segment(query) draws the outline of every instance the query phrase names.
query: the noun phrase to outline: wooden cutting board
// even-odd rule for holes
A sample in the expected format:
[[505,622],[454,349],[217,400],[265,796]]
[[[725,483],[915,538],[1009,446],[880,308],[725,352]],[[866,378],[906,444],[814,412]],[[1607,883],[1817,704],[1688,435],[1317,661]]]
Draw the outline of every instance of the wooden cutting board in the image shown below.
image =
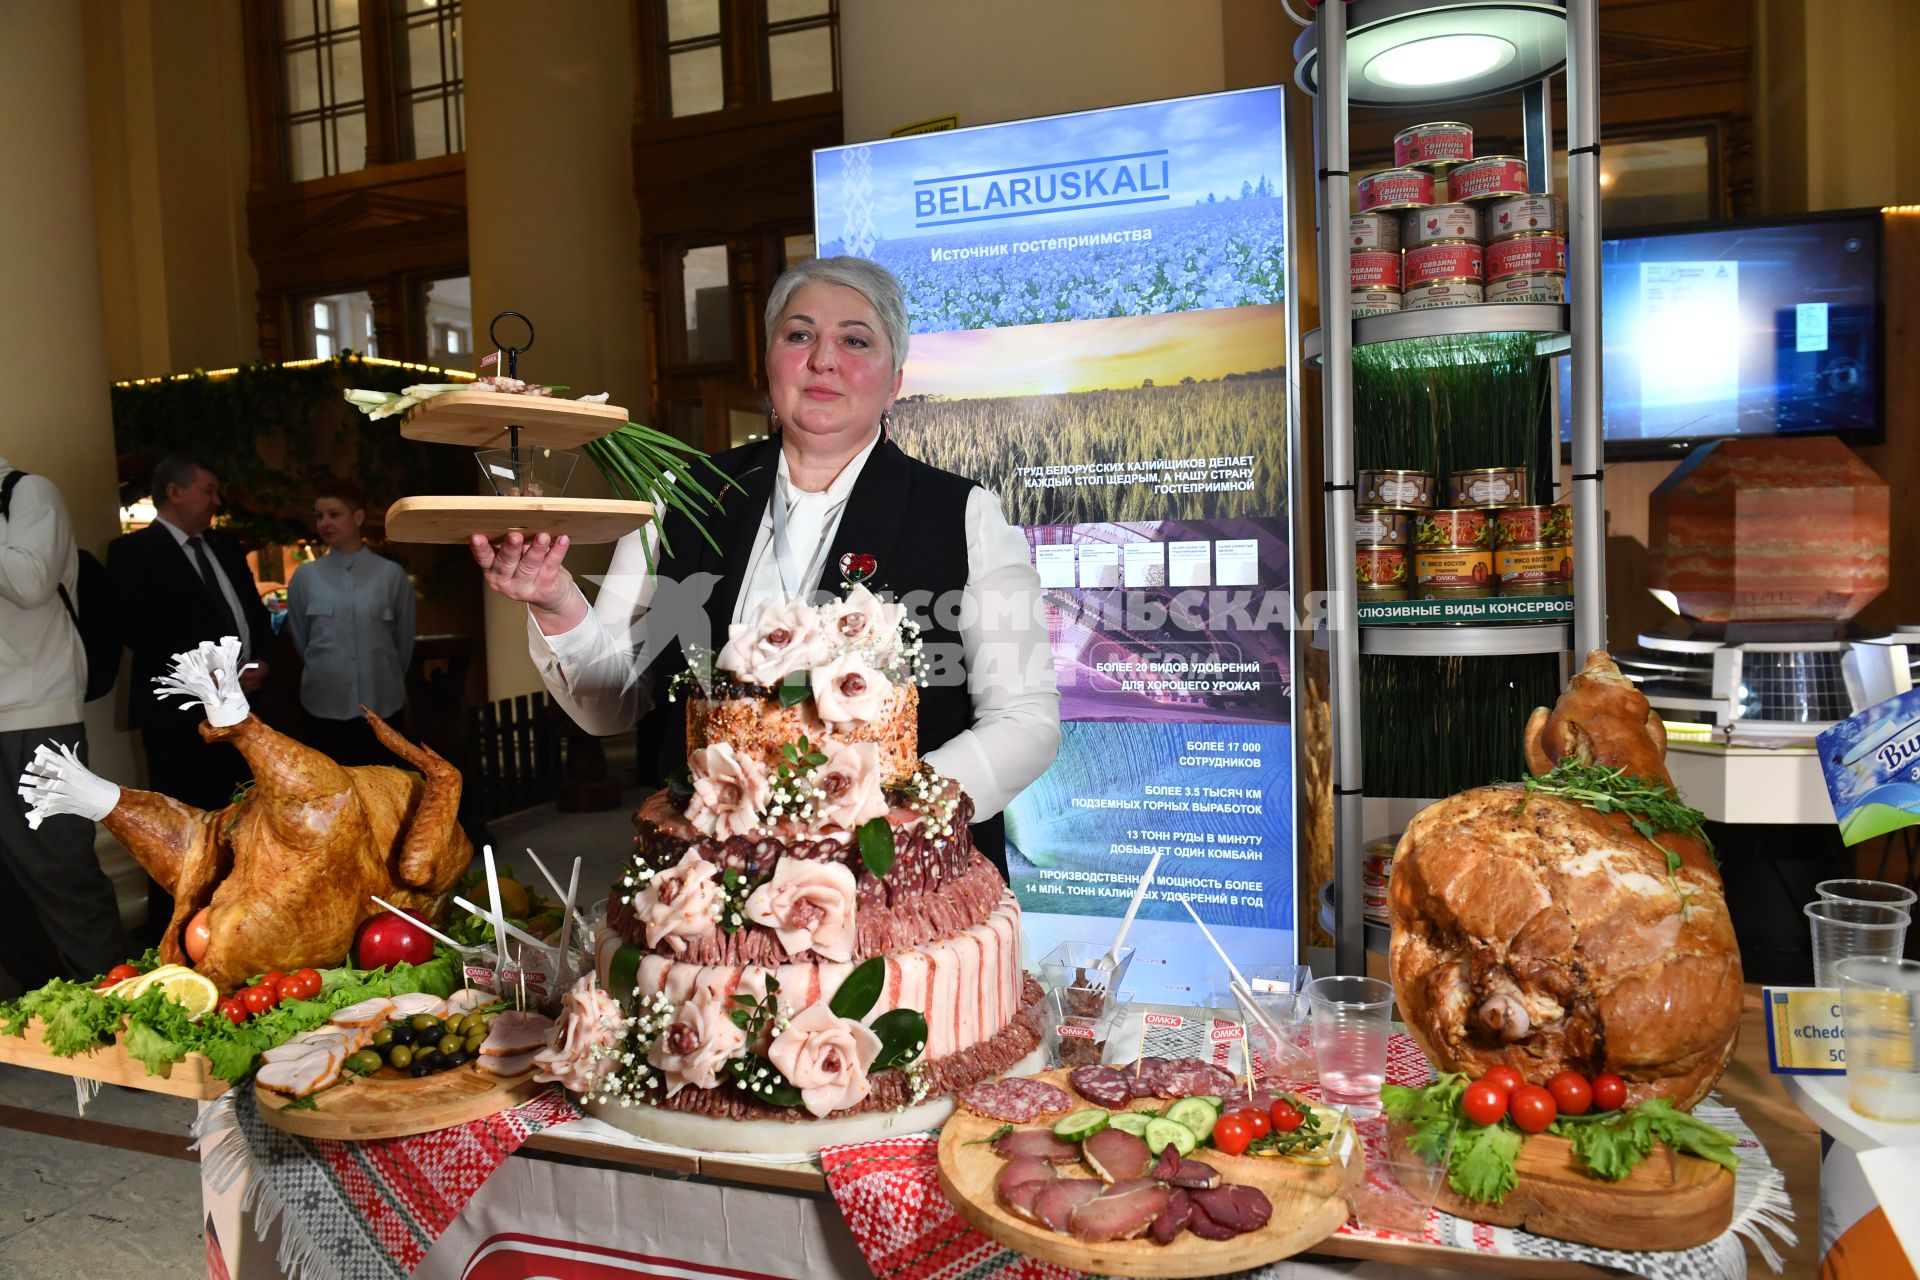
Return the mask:
[[1538,1235],[1606,1248],[1640,1251],[1680,1250],[1702,1245],[1718,1237],[1731,1227],[1736,1177],[1718,1164],[1692,1156],[1678,1155],[1661,1142],[1629,1176],[1617,1183],[1595,1179],[1574,1161],[1570,1141],[1545,1133],[1527,1138],[1517,1162],[1518,1184],[1499,1205],[1477,1204],[1460,1197],[1443,1183],[1434,1207],[1459,1217],[1498,1226],[1521,1228]]
[[194,1052],[163,1068],[159,1074],[149,1074],[145,1064],[129,1057],[119,1043],[106,1044],[92,1052],[68,1057],[56,1056],[46,1047],[43,1028],[37,1021],[28,1027],[23,1038],[0,1034],[0,1062],[113,1085],[204,1101],[216,1098],[229,1089],[229,1083],[210,1074],[208,1058]]
[[[965,1221],[1004,1246],[1031,1257],[1099,1275],[1166,1278],[1213,1276],[1265,1265],[1297,1254],[1331,1235],[1349,1218],[1348,1193],[1364,1174],[1364,1156],[1359,1142],[1352,1141],[1350,1162],[1315,1167],[1277,1159],[1228,1156],[1204,1147],[1193,1155],[1218,1169],[1224,1182],[1255,1186],[1267,1193],[1274,1214],[1264,1229],[1216,1243],[1186,1232],[1164,1247],[1147,1238],[1091,1245],[1013,1216],[997,1202],[993,1185],[1005,1162],[987,1144],[969,1145],[1001,1128],[1003,1123],[960,1110],[943,1126],[938,1149],[938,1173],[942,1189]],[[1069,1090],[1067,1069],[1055,1069],[1036,1077]],[[1066,1176],[1093,1177],[1085,1166],[1060,1166]],[[1133,1109],[1154,1111],[1168,1104],[1143,1099]]]
[[565,498],[528,498],[430,495],[404,497],[391,504],[385,516],[385,536],[396,541],[412,543],[465,544],[475,532],[497,540],[513,529],[529,536],[539,531],[566,535],[576,544],[609,543],[645,525],[654,514],[650,503],[613,499]]
[[547,1086],[535,1082],[532,1071],[504,1080],[466,1066],[417,1078],[386,1068],[365,1077],[347,1077],[340,1083],[313,1095],[314,1107],[290,1106],[288,1096],[254,1085],[255,1095],[262,1118],[274,1126],[303,1138],[360,1141],[408,1136],[467,1123],[524,1103]]
[[510,426],[519,426],[521,446],[572,449],[624,427],[629,415],[624,407],[557,398],[465,390],[442,393],[423,402],[402,420],[400,430],[404,438],[430,442],[465,445],[475,449],[508,447]]

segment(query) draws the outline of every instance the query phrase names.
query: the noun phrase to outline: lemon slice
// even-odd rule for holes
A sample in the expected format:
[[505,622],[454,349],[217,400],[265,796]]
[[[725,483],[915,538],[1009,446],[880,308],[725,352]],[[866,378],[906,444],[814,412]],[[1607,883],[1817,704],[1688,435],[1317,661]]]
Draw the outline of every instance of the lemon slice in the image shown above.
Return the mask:
[[165,964],[157,967],[149,972],[126,979],[106,989],[106,993],[128,1000],[136,998],[155,985],[184,973],[192,974],[192,970],[178,964]]
[[189,1016],[197,1018],[214,1010],[220,1001],[219,991],[210,980],[190,970],[184,970],[167,976],[160,985],[165,998],[183,1006]]

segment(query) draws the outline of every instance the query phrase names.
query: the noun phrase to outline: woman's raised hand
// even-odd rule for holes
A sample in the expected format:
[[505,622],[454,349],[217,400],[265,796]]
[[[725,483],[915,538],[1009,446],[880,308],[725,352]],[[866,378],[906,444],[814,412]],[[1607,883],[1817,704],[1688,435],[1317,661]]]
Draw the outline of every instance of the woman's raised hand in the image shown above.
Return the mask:
[[487,587],[512,600],[525,602],[531,607],[543,631],[552,634],[571,629],[585,615],[586,605],[563,561],[571,542],[565,534],[555,538],[542,531],[529,540],[515,530],[494,544],[483,535],[473,534],[469,546]]

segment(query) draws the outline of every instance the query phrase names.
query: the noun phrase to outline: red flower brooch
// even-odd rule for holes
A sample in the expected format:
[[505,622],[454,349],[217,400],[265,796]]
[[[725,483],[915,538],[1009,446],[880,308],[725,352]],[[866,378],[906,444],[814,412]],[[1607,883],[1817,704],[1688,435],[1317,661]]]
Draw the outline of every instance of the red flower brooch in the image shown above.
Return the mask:
[[840,557],[839,565],[843,577],[850,586],[870,580],[877,571],[877,559],[870,554],[849,552]]

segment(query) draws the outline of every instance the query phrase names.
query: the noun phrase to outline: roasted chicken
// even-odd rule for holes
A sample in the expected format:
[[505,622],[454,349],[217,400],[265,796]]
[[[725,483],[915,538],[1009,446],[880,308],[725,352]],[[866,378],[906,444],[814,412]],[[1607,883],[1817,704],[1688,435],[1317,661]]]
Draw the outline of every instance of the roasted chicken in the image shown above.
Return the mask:
[[[1741,1010],[1742,966],[1716,865],[1702,842],[1672,829],[1644,835],[1627,812],[1603,813],[1575,799],[1502,785],[1476,788],[1442,800],[1417,814],[1398,844],[1391,881],[1391,973],[1404,1022],[1439,1068],[1476,1074],[1505,1063],[1536,1084],[1565,1069],[1623,1076],[1632,1104],[1658,1095],[1688,1108],[1705,1096],[1731,1059]],[[1537,709],[1525,730],[1525,755],[1537,778],[1564,761],[1622,769],[1627,776],[1670,787],[1664,724],[1604,651],[1594,650],[1552,710]]]
[[176,657],[174,674],[159,681],[166,692],[197,697],[209,710],[200,732],[207,740],[230,742],[247,760],[255,782],[224,809],[203,811],[154,792],[120,788],[91,774],[72,757],[40,748],[21,783],[32,821],[67,811],[102,821],[146,871],[173,894],[176,906],[160,947],[163,961],[188,964],[224,989],[268,970],[337,965],[346,957],[360,923],[382,910],[374,896],[433,919],[472,857],[472,846],[456,821],[462,776],[438,754],[408,742],[370,711],[366,717],[383,745],[419,772],[381,766],[345,767],[267,726],[250,713],[238,685],[237,640]]

